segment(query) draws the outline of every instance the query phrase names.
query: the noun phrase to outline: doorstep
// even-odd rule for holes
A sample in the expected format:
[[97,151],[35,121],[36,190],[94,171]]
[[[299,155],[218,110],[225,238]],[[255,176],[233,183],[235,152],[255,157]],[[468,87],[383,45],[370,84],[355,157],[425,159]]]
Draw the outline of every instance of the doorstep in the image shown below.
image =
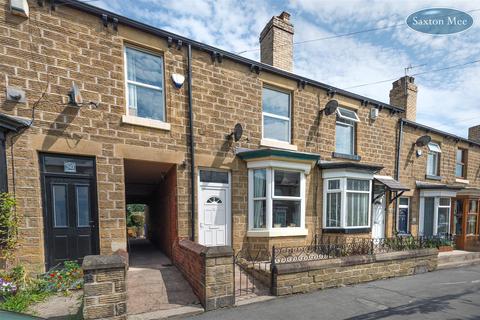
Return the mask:
[[470,252],[459,250],[454,250],[449,252],[440,252],[438,255],[438,265],[437,270],[447,269],[473,265],[480,264],[480,252]]
[[181,318],[200,314],[204,312],[203,308],[199,306],[184,306],[176,308],[163,310],[159,310],[140,314],[129,315],[127,319],[130,320],[143,320],[170,319]]

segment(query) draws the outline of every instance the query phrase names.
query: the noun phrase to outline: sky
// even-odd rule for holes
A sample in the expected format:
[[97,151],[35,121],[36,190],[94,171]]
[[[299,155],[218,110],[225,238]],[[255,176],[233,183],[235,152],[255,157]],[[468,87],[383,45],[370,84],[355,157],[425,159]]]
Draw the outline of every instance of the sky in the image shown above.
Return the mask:
[[[84,0],[91,4],[165,30],[235,53],[259,61],[259,34],[271,17],[285,11],[289,12],[295,29],[294,43],[364,30],[387,27],[379,30],[326,40],[312,41],[294,46],[294,73],[384,102],[389,102],[390,81],[374,84],[370,83],[399,78],[405,74],[405,68],[412,66],[408,71],[409,75],[426,72],[414,77],[418,87],[417,122],[464,137],[468,135],[468,127],[480,124],[480,63],[469,64],[463,67],[434,72],[427,72],[480,59],[480,1],[444,1],[332,0],[249,1],[233,0],[176,0],[172,1],[158,0]],[[430,35],[417,32],[409,28],[405,23],[407,16],[416,11],[434,7],[447,7],[469,12],[475,24],[465,32],[449,35]]]

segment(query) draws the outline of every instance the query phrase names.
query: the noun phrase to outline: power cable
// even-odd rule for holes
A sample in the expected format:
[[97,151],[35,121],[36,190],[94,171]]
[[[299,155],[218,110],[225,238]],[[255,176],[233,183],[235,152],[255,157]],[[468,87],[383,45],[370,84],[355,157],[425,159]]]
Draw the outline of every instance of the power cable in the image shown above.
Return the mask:
[[[366,29],[330,36],[318,38],[311,39],[297,42],[293,42],[292,45],[295,45],[309,43],[319,41],[329,40],[338,38],[342,37],[346,37],[359,34],[388,29],[392,28],[396,28],[400,26],[405,26],[405,22],[400,23],[387,26],[374,28]],[[255,48],[248,49],[235,53],[237,54],[241,54],[249,52],[260,51],[260,46]],[[465,12],[469,13],[473,12],[480,11],[480,7],[476,9],[473,9]],[[285,46],[290,44],[280,44],[278,45],[272,47],[277,48]],[[439,18],[443,16],[439,16]],[[92,0],[95,1],[97,0]]]
[[[411,76],[420,76],[425,74],[437,72],[454,69],[467,67],[468,66],[480,62],[480,59],[476,60],[474,60],[459,64],[441,68],[437,69],[429,70],[412,74]],[[345,89],[349,89],[361,87],[378,84],[393,81],[398,80],[398,76],[394,78],[386,79],[373,82],[356,85],[344,88]]]

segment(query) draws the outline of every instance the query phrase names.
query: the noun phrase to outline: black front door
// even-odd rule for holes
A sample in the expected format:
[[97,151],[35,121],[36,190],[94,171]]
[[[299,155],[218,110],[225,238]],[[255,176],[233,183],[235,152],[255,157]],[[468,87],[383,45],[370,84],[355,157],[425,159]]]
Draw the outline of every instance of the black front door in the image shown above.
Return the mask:
[[94,164],[93,159],[76,158],[60,156],[44,155],[42,159],[44,196],[44,208],[46,235],[46,255],[47,269],[67,260],[76,260],[81,262],[84,256],[98,253],[97,228],[96,192],[94,174]]

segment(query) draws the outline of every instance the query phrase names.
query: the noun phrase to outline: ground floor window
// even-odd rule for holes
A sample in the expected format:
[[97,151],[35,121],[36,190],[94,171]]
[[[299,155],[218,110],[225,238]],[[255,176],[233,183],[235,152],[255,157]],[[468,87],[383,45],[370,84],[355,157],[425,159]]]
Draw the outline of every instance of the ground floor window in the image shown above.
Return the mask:
[[371,180],[365,179],[343,177],[339,178],[325,179],[324,186],[324,224],[325,228],[358,228],[369,227],[370,223],[370,211],[371,207],[370,203],[371,195]]
[[422,197],[423,207],[423,236],[429,236],[440,235],[440,236],[448,234],[450,229],[450,219],[451,197]]
[[408,233],[410,204],[410,198],[406,197],[399,197],[398,215],[397,230],[400,234],[404,234]]
[[249,191],[250,223],[250,230],[289,228],[294,228],[303,227],[304,222],[305,182],[304,172],[300,171],[272,168],[257,168],[249,170]]

